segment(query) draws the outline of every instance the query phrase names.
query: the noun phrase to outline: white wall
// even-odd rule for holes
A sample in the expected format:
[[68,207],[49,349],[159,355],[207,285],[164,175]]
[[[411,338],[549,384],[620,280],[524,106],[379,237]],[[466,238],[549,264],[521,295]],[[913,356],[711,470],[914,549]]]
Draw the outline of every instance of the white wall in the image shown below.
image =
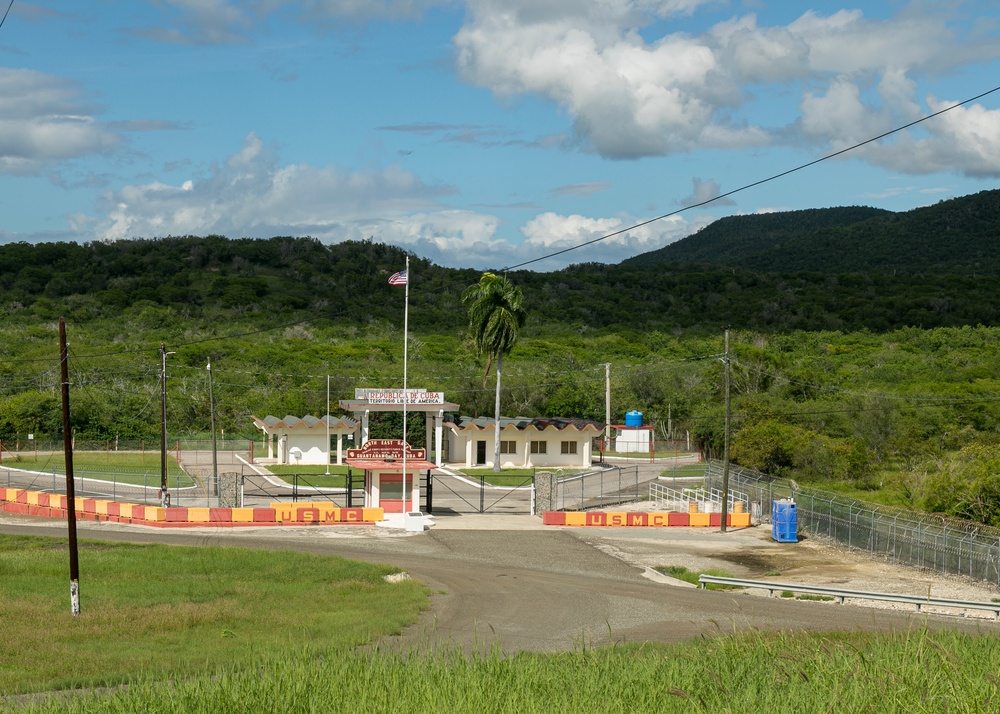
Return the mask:
[[[501,467],[510,468],[537,467],[588,467],[592,464],[591,441],[598,432],[577,432],[573,430],[560,431],[553,429],[540,432],[532,428],[523,431],[511,428],[501,432],[501,441],[515,441],[516,454],[501,454]],[[492,467],[495,453],[495,431],[491,429],[480,431],[473,429],[456,432],[451,429],[447,431],[449,462],[467,467],[476,467],[476,441],[486,441],[486,467]],[[530,441],[547,441],[547,450],[545,454],[530,454]],[[577,454],[561,454],[562,441],[574,441],[577,445]]]

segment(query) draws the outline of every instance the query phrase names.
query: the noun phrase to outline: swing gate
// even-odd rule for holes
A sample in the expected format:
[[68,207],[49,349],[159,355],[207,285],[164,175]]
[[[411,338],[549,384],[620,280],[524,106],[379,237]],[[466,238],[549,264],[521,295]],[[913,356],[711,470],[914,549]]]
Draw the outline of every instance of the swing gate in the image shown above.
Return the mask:
[[484,474],[469,475],[448,469],[431,472],[424,476],[422,482],[422,491],[425,501],[425,511],[431,514],[458,513],[491,513],[534,514],[534,473],[524,475]]

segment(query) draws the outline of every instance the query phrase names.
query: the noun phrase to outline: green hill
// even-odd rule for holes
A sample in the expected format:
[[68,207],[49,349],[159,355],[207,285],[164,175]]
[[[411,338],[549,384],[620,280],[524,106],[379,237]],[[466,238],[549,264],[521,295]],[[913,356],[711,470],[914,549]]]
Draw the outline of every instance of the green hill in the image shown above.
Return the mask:
[[640,266],[691,263],[721,266],[737,266],[747,270],[788,273],[807,271],[826,273],[944,273],[969,275],[1000,272],[1000,190],[991,190],[900,213],[862,207],[833,208],[726,217],[696,233],[664,248],[624,261],[623,265]]
[[[889,330],[904,326],[935,327],[997,324],[1000,314],[995,281],[1000,265],[1000,191],[988,191],[899,214],[859,206],[726,218],[671,246],[612,265],[586,263],[547,273],[515,271],[508,276],[524,290],[530,331],[641,330],[716,331],[722,323],[761,331],[813,330]],[[405,250],[368,241],[328,245],[311,238],[279,237],[265,239],[187,236],[110,242],[0,245],[0,309],[9,321],[50,320],[61,315],[74,322],[140,320],[165,326],[200,321],[221,325],[236,320],[260,327],[306,320],[364,327],[376,323],[397,324],[402,307],[401,291],[386,284],[389,275],[404,266]],[[479,270],[445,268],[410,254],[413,278],[410,289],[410,325],[428,332],[461,334],[466,322],[460,294],[478,278]]]

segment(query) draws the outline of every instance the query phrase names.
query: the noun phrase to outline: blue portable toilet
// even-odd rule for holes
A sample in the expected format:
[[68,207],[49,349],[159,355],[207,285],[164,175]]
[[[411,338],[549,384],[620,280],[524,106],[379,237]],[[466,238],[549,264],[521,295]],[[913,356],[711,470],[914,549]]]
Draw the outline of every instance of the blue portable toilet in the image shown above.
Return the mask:
[[643,413],[633,409],[625,414],[625,427],[641,427],[643,422]]
[[793,499],[780,499],[772,502],[772,539],[778,542],[786,542],[793,543],[798,542],[797,535],[797,523],[796,506]]

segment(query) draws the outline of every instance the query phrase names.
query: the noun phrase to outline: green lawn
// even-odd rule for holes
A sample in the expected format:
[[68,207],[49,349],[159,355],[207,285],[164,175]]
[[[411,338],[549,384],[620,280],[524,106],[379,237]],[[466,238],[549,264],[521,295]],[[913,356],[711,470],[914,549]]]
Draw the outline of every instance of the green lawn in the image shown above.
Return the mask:
[[159,680],[190,677],[246,665],[263,657],[294,659],[351,648],[388,633],[398,633],[427,606],[427,591],[413,581],[387,584],[382,577],[398,570],[389,566],[357,563],[331,556],[231,548],[114,544],[81,540],[79,552],[82,615],[71,617],[66,539],[0,536],[0,695],[123,683],[146,677]]
[[[346,488],[346,477],[349,466],[331,464],[329,468],[330,476],[326,475],[327,467],[322,465],[268,465],[264,467],[279,477],[291,484],[295,475],[300,476],[299,485],[323,488]],[[359,482],[361,472],[355,468],[355,483]]]
[[[78,452],[74,451],[73,456],[74,475],[79,477],[96,478],[105,478],[110,481],[139,485],[159,485],[161,477],[161,456],[159,452]],[[63,453],[20,453],[15,456],[4,456],[3,466],[59,474],[65,474],[65,462]],[[167,459],[168,484],[170,488],[193,486],[194,482],[179,465],[172,453],[168,451]]]

